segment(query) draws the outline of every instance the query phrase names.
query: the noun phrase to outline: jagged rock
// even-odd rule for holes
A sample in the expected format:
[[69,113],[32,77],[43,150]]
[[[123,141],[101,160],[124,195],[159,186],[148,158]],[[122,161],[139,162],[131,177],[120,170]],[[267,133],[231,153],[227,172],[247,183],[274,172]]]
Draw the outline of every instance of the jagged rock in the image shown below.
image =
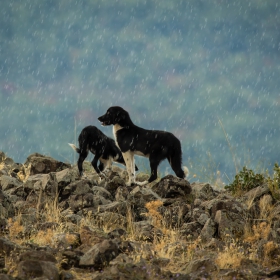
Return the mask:
[[47,252],[43,251],[27,251],[19,256],[19,263],[17,267],[18,271],[18,277],[26,278],[30,279],[34,278],[39,279],[50,279],[59,280],[59,274],[58,270],[56,266],[56,261],[55,257],[51,254]]
[[27,180],[24,184],[24,188],[29,190],[30,192],[34,192],[38,194],[42,191],[47,195],[51,196],[55,196],[57,194],[58,190],[58,185],[55,174],[53,173],[49,173],[51,174],[40,174],[29,176]]
[[99,205],[98,208],[98,212],[113,212],[118,213],[124,216],[126,215],[127,211],[127,203],[125,202],[116,201],[103,205]]
[[171,175],[168,175],[164,177],[157,183],[152,187],[152,190],[156,193],[162,198],[183,197],[191,193],[192,189],[190,184],[187,180],[178,178]]
[[60,264],[60,265],[63,269],[67,269],[67,270],[71,268],[72,267],[79,267],[79,265],[80,257],[84,255],[84,253],[78,250],[66,250],[62,252],[62,256],[63,258]]
[[105,240],[100,243],[96,244],[80,258],[79,265],[82,267],[92,267],[95,269],[100,269],[109,264],[109,262],[113,259],[120,253],[118,247],[116,243],[110,240]]
[[27,176],[39,174],[47,174],[51,172],[57,172],[67,168],[70,168],[72,166],[69,164],[65,163],[56,160],[51,157],[43,155],[38,153],[34,153],[27,157],[27,159],[25,163],[24,162],[25,172]]
[[14,164],[14,160],[13,159],[9,157],[5,157],[3,161],[4,164],[10,168],[12,168],[10,167]]
[[197,208],[195,208],[188,212],[184,218],[185,220],[192,221],[197,221],[203,226],[205,224],[209,217],[210,216],[209,213],[201,208],[195,207]]
[[0,186],[3,191],[5,191],[15,188],[22,187],[22,182],[15,178],[5,175],[4,175],[0,177]]
[[192,183],[191,186],[193,193],[196,199],[206,200],[210,200],[216,197],[217,195],[210,184],[206,183]]
[[58,185],[60,191],[62,189],[71,183],[79,179],[79,176],[78,169],[74,168],[67,168],[63,170],[55,173],[56,178]]
[[119,238],[123,236],[126,236],[126,232],[125,230],[121,228],[116,228],[118,229],[115,229],[111,231],[108,233],[108,237],[112,239]]
[[15,243],[14,243],[7,239],[2,237],[0,237],[0,255],[5,256],[9,256],[12,251],[20,251],[21,249],[21,247]]
[[100,196],[96,196],[91,193],[84,193],[86,194],[72,195],[70,196],[68,200],[69,206],[70,208],[73,212],[78,214],[80,210],[81,211],[87,208],[87,212],[91,211],[92,212],[96,212],[99,206],[105,205],[111,203],[111,202]]
[[87,245],[93,245],[99,243],[101,243],[103,240],[108,239],[108,235],[104,233],[105,232],[98,228],[91,228],[87,226],[82,226],[80,230],[80,239],[82,244]]
[[55,257],[51,254],[47,252],[43,251],[29,251],[22,253],[19,257],[19,261],[34,260],[40,261],[44,261],[56,263],[57,262]]
[[60,280],[75,280],[76,278],[73,274],[68,271],[61,271],[59,277]]
[[22,261],[17,265],[18,275],[19,278],[28,279],[33,279],[35,278],[39,280],[50,279],[55,280],[59,280],[59,274],[58,270],[56,266],[53,262],[44,261],[32,260],[24,260],[26,261]]
[[191,239],[195,239],[200,235],[202,227],[200,223],[196,222],[191,222],[187,223],[184,223],[180,229],[179,230],[180,233],[184,236],[186,236],[190,238]]
[[266,185],[262,185],[264,186],[259,186],[253,189],[252,189],[244,194],[242,196],[241,200],[245,202],[247,201],[254,202],[260,199],[263,195],[271,193],[269,187]]
[[127,220],[124,215],[112,212],[106,212],[100,213],[97,214],[96,218],[100,227],[104,227],[112,229],[115,228],[113,229],[120,227],[125,227],[127,224]]
[[101,196],[108,200],[112,201],[113,199],[113,198],[110,192],[104,188],[99,186],[93,186],[91,189],[94,195]]
[[138,186],[137,186],[130,192],[127,198],[127,202],[128,201],[133,205],[137,205],[137,207],[144,207],[146,203],[156,200],[161,200],[161,197],[151,189],[149,188],[145,188]]
[[8,195],[6,194],[0,189],[0,218],[9,218],[14,216],[15,215],[15,211],[14,206],[11,200],[10,200]]
[[105,184],[105,189],[109,191],[112,195],[113,196],[115,196],[115,194],[118,188],[121,187],[125,187],[125,183],[124,179],[118,176],[114,176],[110,181]]
[[120,187],[118,187],[115,193],[115,200],[118,201],[126,201],[128,196],[130,192],[129,192],[128,188]]
[[202,242],[207,243],[205,242],[210,242],[214,236],[214,235],[217,231],[217,224],[210,218],[208,218],[208,219],[204,225],[200,233],[200,235]]
[[93,182],[87,179],[82,179],[71,183],[62,189],[60,196],[64,199],[66,199],[71,195],[83,195],[88,193],[92,193]]
[[164,205],[157,210],[161,213],[165,220],[165,226],[175,228],[173,227],[178,228],[182,226],[182,225],[186,219],[187,215],[190,211],[190,205],[186,204],[185,200],[169,199],[168,200],[174,200],[171,202],[167,203],[167,200],[168,199],[164,199]]
[[53,242],[55,242],[57,248],[61,248],[65,249],[70,248],[76,248],[81,244],[80,235],[77,233],[58,233],[53,236]]
[[151,225],[149,221],[141,221],[133,223],[132,228],[133,226],[132,230],[133,230],[137,240],[139,240],[151,242],[159,237],[163,234],[161,230],[156,228],[152,225]]
[[236,238],[240,238],[244,233],[245,221],[243,217],[238,214],[232,213],[230,213],[226,211],[218,210],[216,213],[214,221],[218,224],[218,233],[219,237],[223,240],[230,238],[228,237]]
[[204,258],[190,261],[183,273],[190,274],[188,275],[192,278],[190,279],[203,279],[203,278],[207,279],[211,278],[211,273],[217,271],[217,268],[215,264],[214,260],[210,259],[207,257]]

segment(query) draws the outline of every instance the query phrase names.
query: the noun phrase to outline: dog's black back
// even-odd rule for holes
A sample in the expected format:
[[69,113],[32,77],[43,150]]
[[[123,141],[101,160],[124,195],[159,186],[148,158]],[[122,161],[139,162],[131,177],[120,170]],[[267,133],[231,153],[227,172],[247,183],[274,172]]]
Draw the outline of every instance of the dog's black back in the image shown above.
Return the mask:
[[[79,171],[81,176],[83,174],[83,170],[82,166],[84,161],[88,155],[89,151],[95,155],[92,162],[92,165],[97,173],[99,173],[104,170],[107,166],[111,166],[112,160],[119,163],[125,165],[125,161],[124,160],[121,152],[117,146],[116,146],[115,142],[112,138],[108,137],[101,131],[97,127],[93,126],[86,126],[81,132],[78,138],[79,148],[75,147],[76,146],[72,144],[68,144],[79,153],[78,166]],[[99,167],[97,165],[99,159]]]

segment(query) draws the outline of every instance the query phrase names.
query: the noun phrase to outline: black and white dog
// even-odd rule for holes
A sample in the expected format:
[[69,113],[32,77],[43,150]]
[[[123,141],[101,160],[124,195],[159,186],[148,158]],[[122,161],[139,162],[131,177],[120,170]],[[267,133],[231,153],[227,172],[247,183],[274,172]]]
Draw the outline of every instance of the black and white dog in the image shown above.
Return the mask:
[[[125,162],[121,152],[113,139],[108,137],[101,131],[97,127],[93,126],[86,126],[81,132],[78,138],[79,144],[79,149],[73,144],[67,143],[79,154],[79,158],[77,163],[80,175],[81,177],[83,174],[83,168],[82,166],[84,161],[88,155],[89,151],[95,155],[91,163],[93,167],[100,177],[102,174],[105,178],[107,176],[101,171],[105,171],[107,168],[111,169],[112,163],[113,161],[121,164],[125,165]],[[97,166],[98,160],[100,161],[99,166]],[[138,170],[137,166],[134,167]]]
[[109,108],[105,114],[97,119],[105,126],[113,125],[113,132],[116,142],[122,153],[124,158],[129,176],[128,186],[135,182],[134,158],[134,154],[149,158],[151,171],[150,177],[147,181],[141,182],[137,182],[137,184],[142,185],[152,182],[157,178],[157,169],[161,161],[167,158],[176,175],[180,178],[185,178],[188,172],[187,166],[182,168],[182,155],[181,144],[178,138],[175,137],[172,133],[163,131],[153,130],[147,130],[139,127],[133,124],[128,112],[119,106],[115,106]]

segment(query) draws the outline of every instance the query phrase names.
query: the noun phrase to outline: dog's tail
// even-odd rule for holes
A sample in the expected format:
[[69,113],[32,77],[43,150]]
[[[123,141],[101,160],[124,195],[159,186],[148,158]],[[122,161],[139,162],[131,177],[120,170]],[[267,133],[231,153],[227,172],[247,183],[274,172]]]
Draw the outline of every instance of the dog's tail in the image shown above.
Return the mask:
[[80,149],[75,146],[74,144],[68,143],[71,148],[78,153],[80,153]]
[[182,168],[184,172],[186,178],[187,178],[189,174],[189,170],[187,166],[183,166],[183,168]]
[[182,179],[187,177],[189,173],[189,169],[185,166],[182,167],[182,152],[181,145],[180,141],[176,138],[176,141],[173,142],[173,146],[172,146],[170,155],[168,158],[168,160],[171,166],[177,177],[182,178]]

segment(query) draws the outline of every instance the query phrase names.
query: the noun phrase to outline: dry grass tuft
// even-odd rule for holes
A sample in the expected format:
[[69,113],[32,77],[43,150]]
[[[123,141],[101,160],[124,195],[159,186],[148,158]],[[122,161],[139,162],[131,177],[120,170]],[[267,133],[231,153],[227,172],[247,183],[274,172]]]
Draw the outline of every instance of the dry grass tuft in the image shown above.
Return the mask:
[[24,226],[21,225],[21,214],[17,215],[19,216],[16,216],[15,220],[14,220],[11,218],[8,219],[8,225],[9,235],[11,239],[11,240],[15,241],[19,239],[19,237],[23,234],[24,230]]
[[147,208],[148,212],[146,215],[147,217],[151,218],[153,226],[157,228],[160,228],[163,224],[163,216],[158,212],[158,208],[162,206],[163,204],[163,202],[159,200],[155,200],[157,201],[153,201],[146,203],[145,207]]
[[245,257],[242,246],[238,246],[236,242],[233,239],[230,244],[227,245],[224,249],[224,251],[220,251],[217,256],[216,261],[217,266],[221,269],[238,268],[241,264],[242,260],[246,258]]

